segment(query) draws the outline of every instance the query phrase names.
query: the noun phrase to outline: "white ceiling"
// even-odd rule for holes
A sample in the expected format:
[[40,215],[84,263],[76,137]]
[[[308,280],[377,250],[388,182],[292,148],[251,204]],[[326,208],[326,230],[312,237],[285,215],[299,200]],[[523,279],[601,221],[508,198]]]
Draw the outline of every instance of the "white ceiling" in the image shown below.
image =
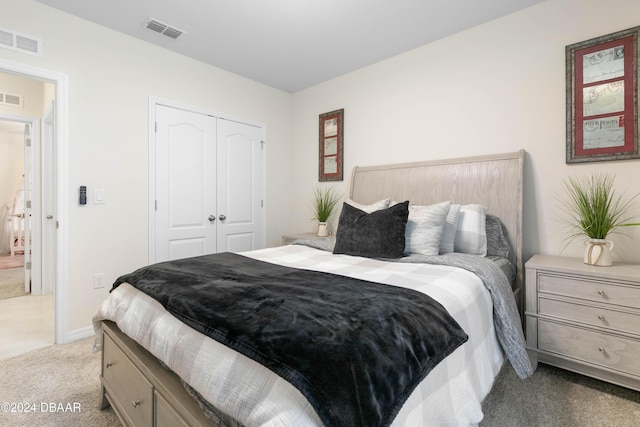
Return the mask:
[[[544,0],[179,0],[35,0],[42,3],[135,37],[287,92],[294,92],[407,51],[433,41],[478,25],[538,3]],[[187,33],[176,40],[144,28],[149,16]]]

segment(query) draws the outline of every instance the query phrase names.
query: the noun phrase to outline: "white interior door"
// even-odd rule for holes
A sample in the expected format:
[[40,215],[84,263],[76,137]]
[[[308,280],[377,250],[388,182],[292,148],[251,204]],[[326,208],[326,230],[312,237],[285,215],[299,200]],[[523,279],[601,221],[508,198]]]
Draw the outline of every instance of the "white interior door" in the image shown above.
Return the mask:
[[41,188],[42,210],[43,219],[41,218],[42,229],[41,274],[42,278],[41,285],[41,290],[44,295],[53,293],[55,281],[55,251],[57,236],[56,191],[56,173],[54,160],[56,151],[54,133],[54,101],[51,104],[46,110],[42,122],[41,156],[42,160],[42,184]]
[[155,262],[191,257],[216,252],[216,190],[215,186],[216,142],[216,119],[206,115],[163,106],[156,105],[155,188],[156,213],[155,218]]
[[42,211],[42,182],[41,167],[42,163],[41,138],[41,120],[37,119],[32,121],[30,129],[31,137],[31,161],[29,198],[31,210],[29,216],[30,223],[29,228],[30,234],[29,238],[30,246],[30,282],[32,295],[39,295],[43,294],[42,283],[42,229],[41,225]]
[[23,171],[24,191],[23,195],[24,205],[23,232],[24,246],[24,281],[25,279],[24,288],[27,293],[31,292],[31,204],[31,190],[32,186],[31,171],[32,160],[31,149],[31,125],[25,123],[24,134],[24,167]]
[[262,128],[251,125],[223,119],[218,119],[217,146],[217,177],[218,219],[217,230],[218,252],[227,251],[236,252],[262,248],[264,239],[263,214],[263,193]]

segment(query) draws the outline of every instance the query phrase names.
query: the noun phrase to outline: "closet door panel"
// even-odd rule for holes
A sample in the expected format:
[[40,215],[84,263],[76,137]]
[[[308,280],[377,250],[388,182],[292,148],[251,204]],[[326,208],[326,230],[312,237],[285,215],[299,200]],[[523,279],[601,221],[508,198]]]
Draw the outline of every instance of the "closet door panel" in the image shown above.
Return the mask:
[[202,255],[216,252],[216,226],[215,221],[216,205],[215,167],[216,163],[216,119],[209,116],[168,107],[158,106],[156,110],[157,131],[156,136],[156,258],[156,262]]
[[255,126],[223,119],[219,119],[217,139],[218,149],[217,187],[218,205],[218,251],[243,251],[261,248],[264,234],[262,219],[263,199],[262,191],[263,185],[262,154],[262,129]]

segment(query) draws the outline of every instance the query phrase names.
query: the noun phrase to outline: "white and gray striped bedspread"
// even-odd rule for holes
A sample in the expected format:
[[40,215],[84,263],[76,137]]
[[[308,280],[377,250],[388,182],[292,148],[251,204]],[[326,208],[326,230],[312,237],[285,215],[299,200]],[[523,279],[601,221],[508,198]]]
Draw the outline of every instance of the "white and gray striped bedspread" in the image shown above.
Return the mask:
[[[492,298],[479,276],[467,270],[451,266],[392,262],[342,255],[300,245],[289,245],[242,253],[252,258],[287,266],[326,272],[413,289],[428,294],[442,304],[469,336],[469,340],[434,368],[413,392],[393,422],[392,426],[474,426],[482,420],[481,401],[488,394],[504,359],[494,328]],[[215,407],[247,426],[322,426],[311,406],[296,388],[256,362],[193,330],[168,313],[157,301],[125,283],[114,290],[101,306],[93,319],[96,332],[100,332],[100,321],[106,319],[114,321],[122,331],[151,352]]]

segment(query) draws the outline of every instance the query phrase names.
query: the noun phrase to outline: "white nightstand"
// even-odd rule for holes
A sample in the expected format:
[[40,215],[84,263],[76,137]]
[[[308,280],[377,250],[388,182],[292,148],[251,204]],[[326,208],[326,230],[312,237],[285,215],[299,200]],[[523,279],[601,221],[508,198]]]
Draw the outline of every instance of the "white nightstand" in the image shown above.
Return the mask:
[[320,237],[315,234],[317,233],[291,233],[293,234],[282,235],[282,245],[286,245],[290,244],[295,240],[302,239],[306,240],[325,239],[335,239],[335,235],[332,234],[327,237]]
[[609,267],[597,267],[584,264],[581,259],[541,255],[535,255],[526,264],[526,327],[527,347],[533,363],[538,361],[570,370],[640,391],[640,265],[628,264],[615,264]]

